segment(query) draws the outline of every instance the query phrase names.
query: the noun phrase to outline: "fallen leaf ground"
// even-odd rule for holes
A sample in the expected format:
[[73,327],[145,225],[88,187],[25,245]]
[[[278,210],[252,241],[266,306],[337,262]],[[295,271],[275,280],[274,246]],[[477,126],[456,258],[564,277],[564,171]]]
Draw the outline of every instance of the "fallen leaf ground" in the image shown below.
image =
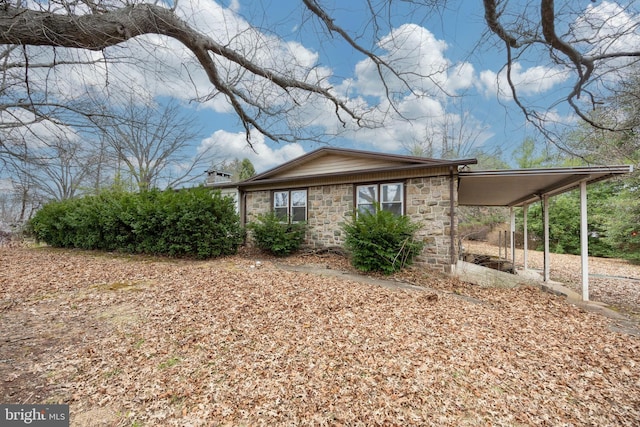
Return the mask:
[[[209,261],[173,260],[48,249],[0,248],[0,401],[7,403],[70,403],[73,426],[346,425],[522,426],[535,425],[637,426],[640,421],[640,338],[611,330],[613,319],[584,311],[538,289],[482,290],[450,279],[414,271],[410,280],[425,287],[424,291],[386,288],[343,278],[287,271],[267,258],[257,267],[253,258],[238,256]],[[296,262],[339,264],[344,261],[336,257],[318,260],[304,257]]]
[[[589,292],[591,300],[602,302],[640,319],[640,265],[634,264],[624,260],[593,257],[589,257]],[[560,282],[577,292],[582,294],[581,260],[580,256],[565,254],[551,254],[550,267],[550,279]],[[494,256],[504,255],[504,250],[500,251],[497,246],[477,241],[466,241],[465,246],[469,252]],[[535,269],[542,271],[544,263],[542,251],[528,251],[528,268]],[[516,266],[522,268],[524,261],[524,252],[518,248],[516,252]]]

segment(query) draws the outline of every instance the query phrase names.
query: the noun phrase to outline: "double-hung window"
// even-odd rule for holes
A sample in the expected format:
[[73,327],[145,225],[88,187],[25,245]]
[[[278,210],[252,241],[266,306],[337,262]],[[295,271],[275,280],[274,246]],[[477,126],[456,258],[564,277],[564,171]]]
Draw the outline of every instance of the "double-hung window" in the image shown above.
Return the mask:
[[360,185],[356,187],[356,196],[357,210],[359,213],[364,212],[374,213],[377,207],[383,210],[389,211],[401,216],[404,212],[404,189],[402,183],[384,183],[382,184],[374,184]]
[[273,208],[276,215],[286,222],[302,222],[307,220],[307,192],[304,188],[303,190],[279,190],[273,192]]

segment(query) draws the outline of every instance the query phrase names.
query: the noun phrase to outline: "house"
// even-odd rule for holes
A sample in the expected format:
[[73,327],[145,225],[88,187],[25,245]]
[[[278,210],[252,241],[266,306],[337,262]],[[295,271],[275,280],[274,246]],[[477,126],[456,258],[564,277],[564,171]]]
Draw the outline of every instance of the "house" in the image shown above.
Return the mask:
[[341,246],[345,237],[341,226],[352,218],[353,213],[358,210],[372,210],[375,204],[399,214],[404,214],[422,225],[417,237],[425,241],[425,250],[414,262],[447,272],[457,260],[456,245],[456,212],[458,188],[458,174],[462,167],[477,163],[476,159],[454,160],[442,160],[329,147],[324,147],[241,182],[231,183],[217,183],[212,186],[235,198],[242,222],[246,224],[255,220],[257,215],[272,211],[288,217],[290,221],[306,221],[308,225],[307,245],[315,248]]
[[[437,270],[458,274],[464,263],[457,260],[457,206],[503,206],[511,209],[511,236],[515,233],[515,208],[522,208],[526,224],[527,207],[533,203],[542,203],[547,213],[549,198],[579,187],[581,194],[581,223],[583,300],[588,300],[587,185],[596,182],[632,172],[632,166],[627,165],[501,170],[470,170],[467,166],[478,163],[476,159],[444,160],[329,147],[324,147],[241,182],[216,182],[211,186],[236,199],[237,209],[244,224],[254,221],[259,214],[274,211],[293,221],[306,221],[308,225],[307,245],[314,247],[341,246],[344,242],[343,224],[351,219],[354,212],[373,209],[374,204],[409,217],[422,225],[417,237],[425,243],[425,248],[415,262]],[[543,275],[544,282],[549,280],[548,216],[544,217],[545,263]],[[525,224],[524,270],[527,270],[526,226]],[[515,260],[515,246],[511,237],[511,259]]]

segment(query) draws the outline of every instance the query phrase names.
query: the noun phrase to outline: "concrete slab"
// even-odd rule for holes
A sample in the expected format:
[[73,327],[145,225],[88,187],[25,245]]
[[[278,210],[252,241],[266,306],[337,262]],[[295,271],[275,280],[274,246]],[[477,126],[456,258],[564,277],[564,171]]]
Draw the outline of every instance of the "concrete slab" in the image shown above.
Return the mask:
[[507,273],[464,261],[459,261],[452,269],[452,275],[463,281],[483,287],[512,288],[524,285],[531,285],[540,286],[538,281],[534,276]]

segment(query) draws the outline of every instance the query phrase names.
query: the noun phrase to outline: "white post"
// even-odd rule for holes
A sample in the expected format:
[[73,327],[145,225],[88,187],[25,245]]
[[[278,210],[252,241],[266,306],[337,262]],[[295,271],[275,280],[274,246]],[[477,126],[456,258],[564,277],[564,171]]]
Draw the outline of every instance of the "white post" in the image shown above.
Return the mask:
[[527,223],[528,223],[527,217],[528,213],[528,205],[524,204],[523,207],[523,247],[524,251],[523,256],[523,269],[526,271],[528,268],[528,227]]
[[548,195],[543,195],[543,208],[544,214],[543,218],[544,238],[544,260],[543,281],[548,282],[550,278],[550,261],[549,234],[549,199]]
[[588,234],[587,203],[587,184],[585,180],[580,183],[580,228],[581,250],[581,261],[582,283],[582,297],[583,301],[589,301],[589,279],[588,256]]
[[512,266],[514,272],[515,274],[515,212],[513,208],[514,207],[510,207],[510,243]]

